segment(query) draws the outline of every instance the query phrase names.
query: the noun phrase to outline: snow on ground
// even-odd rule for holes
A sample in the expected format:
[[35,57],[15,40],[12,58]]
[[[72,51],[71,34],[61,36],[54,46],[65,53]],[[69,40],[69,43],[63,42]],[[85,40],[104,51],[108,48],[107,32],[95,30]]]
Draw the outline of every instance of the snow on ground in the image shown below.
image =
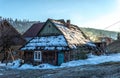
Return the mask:
[[43,69],[51,69],[60,68],[58,66],[54,66],[49,64],[41,64],[35,67],[38,67],[36,68]]
[[36,68],[32,65],[28,64],[23,64],[22,66],[17,69],[34,69]]
[[[3,67],[6,66],[6,64],[5,63],[1,63],[0,61],[0,67],[3,66]],[[11,66],[12,64],[13,63],[8,63],[7,62],[7,66]]]
[[[20,66],[20,59],[17,60],[10,64],[9,63],[7,67],[15,69],[52,69],[66,67],[71,67],[83,65],[89,65],[87,64],[93,65],[102,63],[107,62],[112,62],[110,61],[115,62],[120,62],[120,53],[117,54],[115,54],[105,55],[97,56],[89,54],[88,56],[89,58],[84,60],[80,60],[72,61],[65,63],[61,64],[61,66],[55,66],[48,64],[41,64],[37,66],[35,66],[28,64],[22,64],[24,65]],[[0,63],[0,66],[7,66],[4,64]]]
[[4,63],[0,63],[0,66],[6,66],[6,64]]
[[[37,66],[35,66],[28,64],[23,64],[22,66],[17,68],[18,69],[53,69],[58,68],[58,66],[54,66],[49,64],[41,64]],[[13,67],[12,66],[12,68],[13,68]]]
[[60,66],[62,67],[71,67],[83,65],[87,65],[90,64],[91,65],[98,64],[106,62],[112,62],[110,61],[115,62],[119,62],[120,60],[120,53],[116,54],[112,54],[107,56],[108,55],[103,55],[99,56],[91,55],[88,56],[89,58],[85,60],[69,61],[71,62],[64,63]]
[[21,67],[20,64],[22,60],[20,59],[17,60],[13,61],[13,63],[12,64],[7,66],[8,67],[14,69],[53,69],[58,68],[58,66],[54,66],[46,63],[47,64],[41,64],[37,66],[34,66],[30,64],[23,64]]
[[5,75],[2,73],[0,73],[0,75]]
[[13,62],[11,66],[11,68],[18,68],[20,65],[21,59],[20,59],[13,61]]

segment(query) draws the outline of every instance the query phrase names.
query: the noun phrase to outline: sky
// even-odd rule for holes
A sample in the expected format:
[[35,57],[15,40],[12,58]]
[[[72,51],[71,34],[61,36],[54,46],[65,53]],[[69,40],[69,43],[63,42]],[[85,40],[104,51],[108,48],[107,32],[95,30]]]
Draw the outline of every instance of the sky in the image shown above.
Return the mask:
[[64,20],[70,19],[72,24],[79,25],[77,26],[84,27],[94,28],[101,29],[106,29],[112,31],[120,31],[120,22],[119,24],[120,18],[120,0],[0,0],[0,16],[8,18],[19,19],[25,19],[33,21],[40,21],[44,22],[45,21],[49,18],[56,19],[66,19]]

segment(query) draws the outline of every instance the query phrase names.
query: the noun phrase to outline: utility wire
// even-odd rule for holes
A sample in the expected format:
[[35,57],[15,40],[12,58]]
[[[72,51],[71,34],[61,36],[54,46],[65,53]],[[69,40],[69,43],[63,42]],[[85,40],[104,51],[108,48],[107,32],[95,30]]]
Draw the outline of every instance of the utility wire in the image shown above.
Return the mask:
[[105,29],[107,29],[117,24],[118,23],[120,23],[120,21],[118,21],[104,28]]

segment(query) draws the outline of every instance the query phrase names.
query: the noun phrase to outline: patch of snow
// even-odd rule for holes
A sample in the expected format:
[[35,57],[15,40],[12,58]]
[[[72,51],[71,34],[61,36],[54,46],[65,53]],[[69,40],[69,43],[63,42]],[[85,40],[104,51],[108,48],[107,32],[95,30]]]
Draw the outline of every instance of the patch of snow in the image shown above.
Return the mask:
[[54,47],[45,47],[45,50],[54,50],[56,48]]
[[6,66],[6,64],[4,63],[0,63],[0,66]]
[[74,45],[71,45],[73,49],[77,49],[78,48]]
[[8,64],[6,65],[6,63],[2,63],[0,61],[0,66],[7,66],[11,66],[13,64],[11,63],[7,63]]
[[65,63],[62,64],[61,67],[71,67],[83,65],[87,65],[90,64],[91,65],[98,64],[106,62],[119,62],[120,60],[120,53],[116,54],[112,54],[107,56],[107,55],[96,56],[94,55],[90,55],[88,59],[84,60],[80,60],[72,61]]
[[9,68],[18,68],[20,65],[22,60],[20,59],[13,61],[13,64],[12,62],[13,65]]
[[[107,62],[120,62],[120,53],[116,53],[118,54],[114,54],[106,55],[97,56],[90,54],[88,55],[88,59],[83,60],[69,61],[71,62],[62,63],[61,66],[55,66],[48,64],[41,64],[37,66],[35,66],[28,64],[24,64],[20,67],[19,68],[21,61],[21,59],[15,60],[13,63],[15,64],[9,68],[23,69],[53,69],[65,67],[71,67],[83,65],[94,65]],[[1,64],[0,64],[0,66],[6,66]]]
[[0,73],[0,75],[5,75],[2,73]]
[[2,71],[5,69],[0,69]]
[[93,43],[91,42],[87,42],[89,43],[85,44],[91,46],[95,47],[97,46]]
[[64,24],[58,21],[52,20],[52,22],[56,24],[61,24],[59,25],[63,24],[62,25]]
[[35,66],[39,69],[53,69],[58,68],[58,66],[54,66],[49,64],[41,64],[37,66]]
[[[32,50],[36,48],[33,46],[29,46],[29,48],[27,48],[29,51],[30,50],[32,49]],[[20,50],[26,50],[26,49],[26,48],[26,47],[25,47]]]
[[59,24],[55,23],[54,22],[55,26],[57,26],[59,28],[66,29],[64,30],[69,30],[68,27],[67,27],[64,25]]
[[[28,44],[25,45],[25,47],[21,48],[21,50],[33,50],[36,49],[37,47],[41,47],[42,48],[43,47],[44,50],[48,49],[47,50],[54,50],[55,48],[54,46],[59,47],[60,46],[60,47],[65,47],[69,45],[67,43],[63,35],[59,35],[59,36],[36,37],[31,40]],[[43,46],[45,46],[44,48]],[[48,47],[51,46],[51,47]],[[58,48],[59,49],[59,48]],[[61,49],[61,48],[60,49]]]
[[33,45],[34,47],[34,45],[39,46],[46,46],[57,45],[55,46],[62,45],[67,46],[67,44],[64,37],[62,36],[64,35],[61,35],[57,36],[53,36],[43,37],[39,37],[35,38],[29,42],[31,42],[31,44],[26,45],[29,46]]
[[36,68],[32,65],[28,64],[23,64],[22,66],[17,69],[34,69]]
[[17,69],[53,69],[58,68],[58,66],[54,66],[49,64],[41,64],[37,66],[35,66],[28,64],[23,64],[22,66]]

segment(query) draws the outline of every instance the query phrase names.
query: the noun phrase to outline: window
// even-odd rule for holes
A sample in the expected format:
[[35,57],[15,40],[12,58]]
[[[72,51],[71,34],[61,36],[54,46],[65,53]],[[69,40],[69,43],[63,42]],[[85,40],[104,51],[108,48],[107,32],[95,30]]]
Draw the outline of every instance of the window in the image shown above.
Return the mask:
[[36,61],[41,62],[42,60],[42,55],[41,51],[35,51],[34,54],[34,61]]

